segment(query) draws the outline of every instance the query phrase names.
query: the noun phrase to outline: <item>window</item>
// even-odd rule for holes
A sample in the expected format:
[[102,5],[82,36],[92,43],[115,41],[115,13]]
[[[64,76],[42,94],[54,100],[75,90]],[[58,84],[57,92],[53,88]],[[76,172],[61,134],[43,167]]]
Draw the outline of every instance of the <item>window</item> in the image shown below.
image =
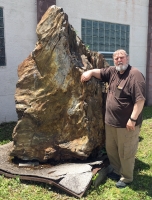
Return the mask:
[[82,39],[86,46],[91,50],[100,52],[105,56],[107,63],[108,61],[110,65],[113,65],[113,61],[112,56],[114,51],[121,48],[125,50],[126,50],[127,53],[129,53],[129,42],[130,26],[128,25],[119,24],[106,22],[82,19],[81,30]]
[[0,66],[5,66],[6,65],[5,58],[5,49],[4,34],[4,29],[3,14],[3,8],[0,7]]

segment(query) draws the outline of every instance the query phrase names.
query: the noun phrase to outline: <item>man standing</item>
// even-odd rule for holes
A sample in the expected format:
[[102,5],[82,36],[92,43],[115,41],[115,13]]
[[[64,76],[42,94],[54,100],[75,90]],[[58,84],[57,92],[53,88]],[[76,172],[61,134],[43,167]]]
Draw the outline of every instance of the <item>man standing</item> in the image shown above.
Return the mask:
[[94,69],[84,72],[81,77],[81,82],[87,81],[93,76],[100,79],[104,82],[108,82],[109,86],[107,95],[106,108],[105,120],[106,138],[106,149],[107,153],[110,163],[113,168],[113,172],[107,175],[110,179],[118,181],[115,187],[123,188],[133,181],[133,173],[135,160],[135,156],[137,149],[138,145],[140,128],[142,121],[142,117],[141,113],[144,105],[145,99],[145,81],[143,76],[137,69],[133,67],[128,64],[128,57],[127,52],[121,49],[114,52],[113,56],[114,64],[116,66],[112,67],[99,69]]

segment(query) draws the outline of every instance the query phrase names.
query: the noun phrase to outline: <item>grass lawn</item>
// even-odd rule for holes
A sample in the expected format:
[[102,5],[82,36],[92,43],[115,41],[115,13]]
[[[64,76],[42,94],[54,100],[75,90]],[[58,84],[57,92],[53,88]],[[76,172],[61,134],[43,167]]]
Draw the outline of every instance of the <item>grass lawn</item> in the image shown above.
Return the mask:
[[[115,182],[108,179],[96,189],[91,186],[86,195],[80,199],[85,200],[148,200],[152,199],[152,107],[144,107],[144,118],[143,123],[141,128],[139,148],[136,157],[135,169],[134,174],[134,182],[126,188],[122,189],[117,189],[115,186]],[[18,176],[14,179],[10,179],[0,176],[0,200],[54,200],[58,199],[65,200],[73,200],[77,198],[70,196],[66,194],[62,191],[58,189],[47,184],[37,183],[29,181],[21,181]],[[12,122],[10,123],[6,123],[0,124],[0,146],[10,141],[13,128],[16,123]]]

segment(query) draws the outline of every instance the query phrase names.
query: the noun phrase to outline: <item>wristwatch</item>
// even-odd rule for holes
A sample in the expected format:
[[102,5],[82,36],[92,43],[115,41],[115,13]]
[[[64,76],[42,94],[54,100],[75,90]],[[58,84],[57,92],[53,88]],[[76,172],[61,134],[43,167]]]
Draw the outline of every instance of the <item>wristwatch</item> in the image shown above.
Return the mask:
[[130,117],[130,120],[134,122],[138,121]]

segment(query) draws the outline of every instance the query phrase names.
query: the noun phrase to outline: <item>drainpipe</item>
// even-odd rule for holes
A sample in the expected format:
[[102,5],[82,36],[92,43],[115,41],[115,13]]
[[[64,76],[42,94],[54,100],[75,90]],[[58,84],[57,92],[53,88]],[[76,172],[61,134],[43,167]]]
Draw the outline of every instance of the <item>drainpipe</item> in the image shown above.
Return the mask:
[[37,24],[41,19],[41,18],[48,8],[53,5],[56,5],[56,0],[37,0]]
[[148,29],[147,46],[147,58],[146,75],[146,105],[151,106],[152,104],[152,0],[149,0],[149,6],[148,23]]

